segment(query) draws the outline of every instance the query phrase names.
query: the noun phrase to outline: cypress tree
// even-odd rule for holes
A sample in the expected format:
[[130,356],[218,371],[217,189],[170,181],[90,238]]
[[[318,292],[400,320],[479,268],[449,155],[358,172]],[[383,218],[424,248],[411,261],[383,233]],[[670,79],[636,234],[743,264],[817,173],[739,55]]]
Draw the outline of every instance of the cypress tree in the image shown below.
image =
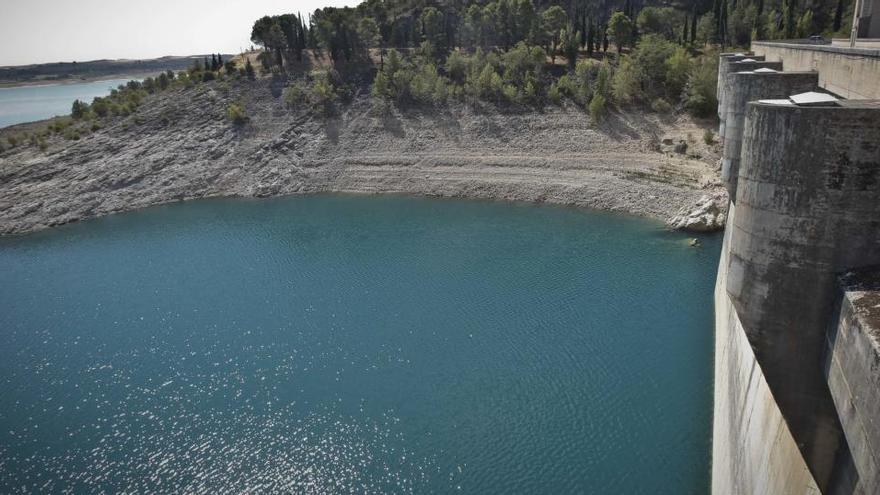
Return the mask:
[[843,0],[838,0],[837,3],[835,13],[833,20],[833,31],[837,32],[840,30],[842,22],[843,4]]
[[207,56],[204,57],[204,62],[203,67],[205,71],[208,71],[210,66],[209,67]]
[[609,45],[609,42],[607,32],[607,25],[606,25],[603,30],[603,41],[602,39],[603,52],[606,53]]
[[588,25],[588,29],[586,39],[586,47],[588,58],[592,57],[594,46],[593,44],[594,32],[592,20],[591,18]]
[[720,27],[721,43],[723,47],[725,43],[727,36],[728,6],[726,0],[722,0],[722,18],[720,23]]
[[791,39],[794,37],[795,29],[795,8],[793,0],[788,0],[786,3],[785,19],[784,34],[786,39]]
[[691,26],[691,30],[690,34],[691,34],[690,42],[693,44],[696,38],[697,17],[696,10],[696,5],[694,4],[692,11]]
[[588,39],[589,35],[589,29],[587,25],[587,19],[586,12],[583,12],[581,18],[581,25],[580,32],[583,33],[582,47],[587,47],[585,46],[590,43]]
[[683,34],[681,38],[681,42],[683,45],[688,43],[689,37],[688,29],[689,27],[689,20],[686,14],[684,21],[683,32]]

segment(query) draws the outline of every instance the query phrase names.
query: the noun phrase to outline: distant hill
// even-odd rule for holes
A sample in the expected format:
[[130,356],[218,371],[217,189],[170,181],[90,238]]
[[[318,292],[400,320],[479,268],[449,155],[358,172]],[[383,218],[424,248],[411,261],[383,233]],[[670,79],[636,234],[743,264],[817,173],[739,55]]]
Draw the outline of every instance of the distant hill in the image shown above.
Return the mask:
[[[178,71],[186,69],[192,66],[194,60],[202,60],[206,55],[194,55],[190,56],[168,56],[154,59],[136,60],[123,59],[115,60],[99,60],[80,62],[63,62],[17,66],[0,67],[0,85],[9,85],[42,82],[56,82],[81,79],[86,80],[117,76],[155,73],[170,70]],[[235,55],[229,54],[223,54],[223,59],[230,59]]]

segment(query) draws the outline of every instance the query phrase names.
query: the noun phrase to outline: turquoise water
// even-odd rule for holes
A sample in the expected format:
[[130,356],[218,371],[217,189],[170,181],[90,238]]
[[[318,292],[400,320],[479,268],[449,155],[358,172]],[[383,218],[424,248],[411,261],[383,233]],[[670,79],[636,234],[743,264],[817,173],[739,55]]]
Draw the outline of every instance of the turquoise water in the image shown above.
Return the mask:
[[0,492],[54,492],[275,493],[708,493],[710,451],[712,334],[712,290],[721,237],[704,236],[702,248],[687,247],[685,235],[665,232],[659,224],[633,217],[551,206],[421,198],[320,195],[262,200],[231,199],[194,201],[121,214],[0,241]]
[[72,103],[77,99],[90,103],[97,96],[104,96],[110,93],[110,90],[128,82],[131,79],[116,79],[100,81],[68,84],[62,84],[0,88],[0,127],[40,120],[59,115],[66,115],[70,114]]

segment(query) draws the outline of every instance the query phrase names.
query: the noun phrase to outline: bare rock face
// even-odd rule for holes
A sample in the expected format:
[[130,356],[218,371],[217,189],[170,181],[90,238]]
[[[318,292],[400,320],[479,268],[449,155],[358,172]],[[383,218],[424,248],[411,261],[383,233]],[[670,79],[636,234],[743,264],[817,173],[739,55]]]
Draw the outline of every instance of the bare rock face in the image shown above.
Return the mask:
[[[271,80],[248,81],[231,79],[172,89],[147,98],[135,114],[110,118],[97,130],[71,142],[60,135],[50,137],[48,149],[22,145],[0,152],[0,235],[19,234],[92,217],[175,201],[222,196],[257,197],[328,192],[387,193],[543,202],[631,213],[664,220],[704,195],[725,192],[709,161],[675,153],[675,142],[701,129],[687,118],[668,123],[646,114],[616,112],[599,126],[576,107],[552,107],[539,112],[512,112],[502,107],[475,107],[455,101],[443,109],[389,106],[380,109],[364,93],[326,115],[305,105],[287,108]],[[228,121],[225,109],[234,102],[246,102],[247,123],[239,125]],[[0,129],[0,140],[26,131],[20,126]],[[669,153],[659,153],[657,133],[668,136]],[[35,133],[44,123],[23,124]]]
[[677,214],[666,222],[672,229],[692,232],[710,232],[724,229],[726,214],[722,197],[715,197],[706,195],[701,197],[694,206],[687,206],[682,208]]

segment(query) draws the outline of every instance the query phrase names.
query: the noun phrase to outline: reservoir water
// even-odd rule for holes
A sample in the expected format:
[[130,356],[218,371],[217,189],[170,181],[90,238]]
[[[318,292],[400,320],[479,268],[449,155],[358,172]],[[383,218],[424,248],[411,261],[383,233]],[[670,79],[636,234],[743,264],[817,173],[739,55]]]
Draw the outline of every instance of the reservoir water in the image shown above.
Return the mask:
[[70,114],[72,103],[77,99],[91,103],[94,97],[107,95],[113,89],[127,82],[131,79],[115,79],[108,80],[78,83],[12,87],[6,88],[0,88],[0,127],[45,119],[58,115],[66,115]]
[[712,291],[721,237],[703,236],[701,248],[688,247],[685,235],[664,231],[660,224],[634,217],[553,206],[387,196],[322,195],[261,200],[222,199],[187,202],[106,217],[0,241],[0,492],[277,493],[708,493],[712,387]]

